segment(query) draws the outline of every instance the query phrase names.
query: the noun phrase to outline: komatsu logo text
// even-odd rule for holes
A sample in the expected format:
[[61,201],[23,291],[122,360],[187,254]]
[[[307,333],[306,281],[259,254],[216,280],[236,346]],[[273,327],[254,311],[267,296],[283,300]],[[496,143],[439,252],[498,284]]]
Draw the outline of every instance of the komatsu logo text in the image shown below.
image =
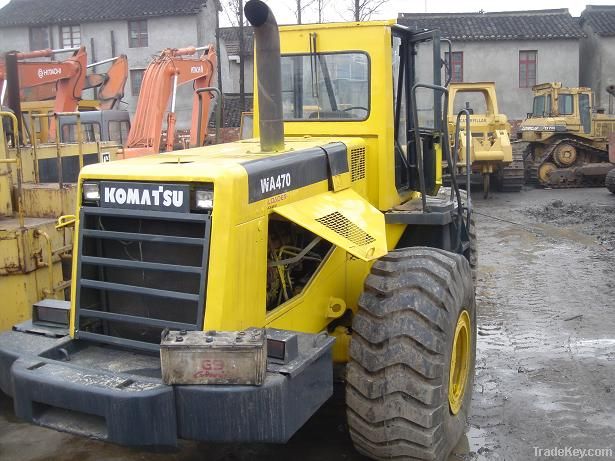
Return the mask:
[[290,173],[286,173],[275,176],[271,176],[260,179],[261,191],[262,195],[268,192],[278,191],[291,186],[291,177]]
[[149,206],[153,204],[155,206],[174,207],[178,208],[182,206],[184,199],[182,191],[176,191],[166,190],[161,186],[156,190],[147,190],[149,189],[140,190],[136,188],[130,188],[126,189],[111,187],[105,187],[104,194],[105,203],[111,203]]
[[100,206],[114,208],[122,208],[141,209],[159,211],[180,211],[185,212],[189,211],[189,188],[185,185],[166,184],[160,185],[145,183],[134,183],[102,182],[101,186],[102,198]]

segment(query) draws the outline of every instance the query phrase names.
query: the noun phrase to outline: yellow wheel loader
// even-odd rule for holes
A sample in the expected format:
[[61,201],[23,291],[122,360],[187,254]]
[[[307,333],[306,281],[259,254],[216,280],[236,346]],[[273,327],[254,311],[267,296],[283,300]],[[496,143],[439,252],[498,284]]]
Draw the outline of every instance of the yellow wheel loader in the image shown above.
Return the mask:
[[[451,147],[458,141],[459,145],[459,155],[456,161],[457,165],[463,169],[466,165],[465,146],[469,139],[471,172],[480,174],[482,178],[484,197],[488,197],[490,186],[490,178],[494,177],[499,190],[505,192],[519,192],[523,186],[524,178],[523,156],[521,152],[513,151],[510,140],[510,126],[506,115],[499,113],[495,86],[495,82],[477,82],[473,83],[449,83],[448,117],[449,131],[451,135]],[[459,111],[466,111],[469,118],[469,126],[470,136],[466,136],[467,126],[463,114],[461,128],[458,136],[454,136]]]
[[591,88],[564,88],[560,82],[539,84],[532,88],[534,94],[533,109],[526,120],[521,123],[520,130],[523,141],[529,142],[529,149],[526,155],[526,178],[529,183],[554,188],[566,188],[604,185],[606,175],[614,166],[608,162],[607,140],[610,134],[615,132],[615,115],[604,114],[596,109],[593,104],[593,94]]
[[[390,21],[278,27],[268,6],[257,0],[245,4],[246,17],[254,27],[256,64],[255,139],[87,166],[81,171],[75,224],[69,334],[59,339],[19,329],[0,335],[0,388],[13,398],[16,416],[32,423],[121,444],[139,446],[175,446],[179,439],[228,442],[286,442],[333,393],[333,363],[345,367],[348,427],[356,449],[372,459],[408,458],[445,461],[465,429],[472,393],[475,363],[476,311],[472,273],[477,264],[471,198],[459,190],[450,158],[446,109],[448,90],[441,85],[439,64],[426,84],[414,81],[417,49],[427,50],[438,65],[441,60],[439,31],[411,31]],[[420,126],[415,95],[419,89],[432,95],[433,125]],[[53,333],[54,308],[34,310],[39,328]],[[441,188],[443,157],[453,172],[451,189]]]

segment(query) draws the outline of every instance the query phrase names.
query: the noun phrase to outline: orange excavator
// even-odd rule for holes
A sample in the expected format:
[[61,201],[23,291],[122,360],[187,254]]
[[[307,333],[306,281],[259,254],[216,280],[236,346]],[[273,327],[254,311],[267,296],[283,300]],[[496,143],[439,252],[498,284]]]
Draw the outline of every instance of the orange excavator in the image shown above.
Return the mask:
[[[0,101],[4,104],[5,94],[9,93],[9,107],[17,114],[22,112],[21,103],[29,103],[53,100],[53,112],[73,112],[81,107],[80,103],[83,90],[97,87],[98,93],[96,101],[82,101],[89,110],[102,110],[117,109],[124,94],[124,89],[128,75],[127,57],[123,55],[87,65],[87,54],[84,46],[79,48],[54,50],[48,49],[29,52],[7,52],[8,67],[6,62],[0,62]],[[73,52],[72,56],[63,61],[25,61],[29,59],[48,58],[64,52]],[[87,73],[86,69],[102,65],[112,63],[106,73]],[[20,82],[17,86],[10,83],[11,77],[6,75],[11,72],[17,73],[12,77]],[[55,135],[55,126],[49,126],[49,135],[52,139]],[[50,107],[41,107],[36,112],[50,110]],[[17,118],[21,123],[21,116]]]
[[[166,49],[149,64],[144,74],[137,106],[126,145],[123,151],[124,158],[128,158],[160,152],[161,137],[165,112],[167,121],[167,130],[166,151],[173,150],[175,139],[176,116],[175,112],[176,96],[178,86],[192,82],[194,89],[192,119],[190,134],[190,147],[203,145],[207,130],[211,97],[203,97],[203,93],[212,90],[211,85],[217,69],[217,57],[213,44],[200,48],[192,47]],[[199,57],[192,57],[200,51],[204,51]]]
[[[22,60],[43,57],[49,57],[60,52],[75,51],[79,52],[79,48],[54,50],[49,49],[17,54],[20,82],[20,97],[23,102],[51,100],[56,98],[57,91],[56,86],[57,80],[52,79],[46,82],[41,82],[38,74],[61,75],[57,70],[58,61],[42,61],[26,63]],[[126,55],[122,55],[89,64],[85,67],[88,69],[111,63],[107,72],[86,74],[83,90],[97,88],[98,92],[96,109],[105,110],[117,108],[124,94],[124,90],[128,75],[128,64]],[[0,88],[3,97],[6,90],[6,68],[4,60],[0,59]]]

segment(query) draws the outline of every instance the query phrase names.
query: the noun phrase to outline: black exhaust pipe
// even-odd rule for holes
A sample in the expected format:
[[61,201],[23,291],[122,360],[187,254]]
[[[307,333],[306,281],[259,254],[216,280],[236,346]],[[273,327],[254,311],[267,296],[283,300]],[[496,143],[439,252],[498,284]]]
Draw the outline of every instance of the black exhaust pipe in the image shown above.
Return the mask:
[[280,47],[278,26],[275,18],[269,7],[263,2],[259,0],[249,0],[245,5],[244,10],[245,16],[254,29],[255,50],[257,70],[260,142],[262,152],[280,151],[284,149],[284,133],[282,107],[281,77]]

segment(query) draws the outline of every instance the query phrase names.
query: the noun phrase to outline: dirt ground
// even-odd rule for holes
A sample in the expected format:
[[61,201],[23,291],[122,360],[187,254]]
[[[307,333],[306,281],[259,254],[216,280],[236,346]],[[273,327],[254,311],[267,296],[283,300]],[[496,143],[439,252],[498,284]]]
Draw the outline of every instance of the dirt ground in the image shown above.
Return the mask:
[[[473,406],[466,436],[461,440],[450,461],[556,459],[580,459],[569,457],[536,456],[538,449],[566,448],[589,449],[611,448],[615,455],[615,244],[615,196],[602,189],[578,189],[574,190],[529,190],[516,194],[494,194],[486,201],[476,193],[475,205],[478,221],[480,253],[480,270],[477,288],[478,322],[477,372],[473,396]],[[336,394],[287,445],[209,445],[186,442],[175,452],[155,454],[106,444],[27,425],[16,421],[9,398],[0,397],[0,459],[32,461],[157,460],[279,460],[363,459],[353,451],[345,431],[343,393],[341,388]]]

